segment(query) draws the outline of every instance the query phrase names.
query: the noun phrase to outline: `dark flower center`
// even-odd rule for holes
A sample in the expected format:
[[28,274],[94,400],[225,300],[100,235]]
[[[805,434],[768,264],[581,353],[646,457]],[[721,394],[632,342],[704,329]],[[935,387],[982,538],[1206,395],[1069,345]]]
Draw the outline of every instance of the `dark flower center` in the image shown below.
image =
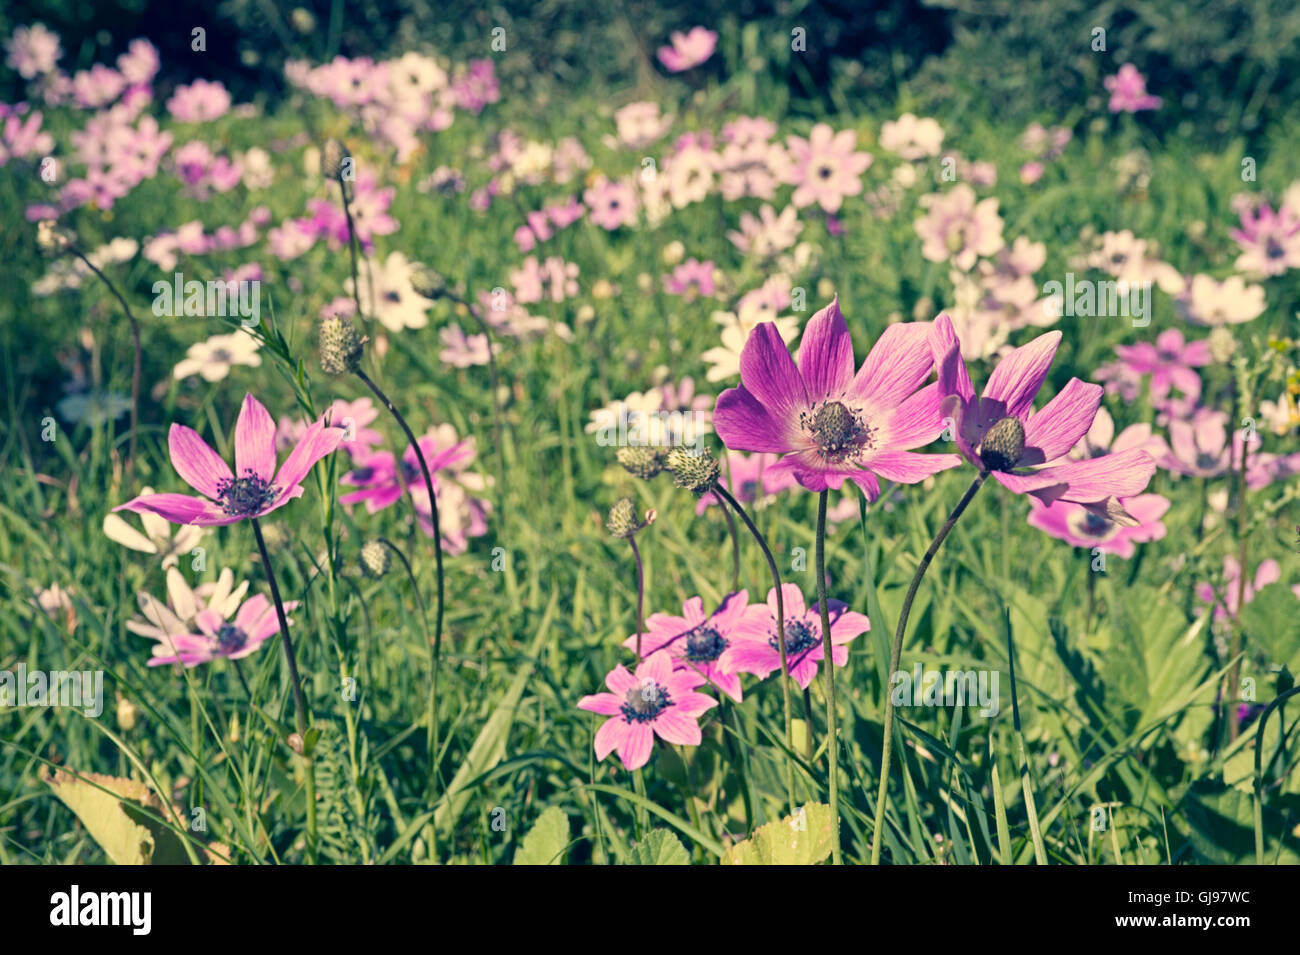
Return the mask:
[[706,663],[715,661],[728,646],[728,641],[724,638],[713,628],[705,625],[700,625],[687,635],[684,655],[687,660],[693,663]]
[[1270,259],[1281,259],[1284,255],[1284,250],[1281,244],[1276,239],[1269,239],[1266,245],[1266,256]]
[[254,473],[250,467],[243,478],[224,478],[219,481],[217,487],[217,499],[226,515],[247,517],[261,514],[278,496],[279,488]]
[[1081,537],[1100,539],[1107,539],[1111,537],[1116,528],[1114,522],[1107,518],[1090,511],[1085,511],[1074,524],[1072,529]]
[[216,636],[218,647],[218,652],[224,655],[228,655],[238,651],[246,645],[248,637],[244,630],[232,624],[227,623],[222,626]]
[[997,421],[988,429],[981,444],[979,454],[981,460],[988,470],[1007,471],[1016,466],[1024,452],[1025,440],[1024,427],[1018,417],[1008,416]]
[[839,401],[827,401],[819,406],[815,405],[810,410],[801,413],[801,424],[816,444],[819,451],[824,458],[838,462],[856,454],[862,444],[870,439],[873,430],[863,423],[857,413],[852,411]]
[[[799,619],[791,618],[785,622],[785,635],[787,664],[796,655],[806,652],[820,643],[820,637],[815,633],[807,622]],[[778,634],[772,633],[769,637],[769,645],[779,652]]]
[[648,678],[636,686],[629,689],[625,695],[625,701],[621,707],[621,711],[627,723],[638,722],[648,722],[653,720],[672,703],[666,689]]

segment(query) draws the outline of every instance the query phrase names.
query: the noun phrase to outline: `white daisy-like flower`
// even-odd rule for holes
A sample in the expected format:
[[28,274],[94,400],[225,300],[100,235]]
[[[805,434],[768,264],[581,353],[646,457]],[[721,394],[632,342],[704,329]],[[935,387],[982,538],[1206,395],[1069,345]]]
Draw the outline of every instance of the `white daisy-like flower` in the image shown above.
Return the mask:
[[[140,518],[144,533],[137,530],[118,514],[114,513],[107,514],[103,523],[103,532],[113,541],[132,550],[160,556],[162,567],[166,570],[176,566],[181,555],[187,554],[195,548],[203,536],[204,528],[192,525],[173,525],[163,517],[149,512],[140,512]],[[140,492],[144,495],[154,494],[153,489],[146,487]]]
[[195,632],[195,619],[201,610],[213,610],[224,619],[232,616],[241,604],[249,586],[247,580],[235,588],[233,571],[228,568],[222,570],[217,580],[192,588],[176,566],[167,570],[167,586],[168,598],[166,604],[146,592],[138,593],[137,598],[144,619],[134,618],[126,621],[126,627],[133,633],[156,641],[153,656],[174,656],[170,637]]
[[799,320],[796,316],[774,317],[755,309],[747,309],[740,314],[722,311],[714,312],[711,319],[722,326],[721,345],[707,350],[701,354],[701,359],[711,366],[705,376],[708,381],[720,381],[732,379],[739,375],[741,354],[753,328],[761,321],[772,321],[783,341],[788,345],[798,335]]
[[217,335],[189,347],[185,358],[174,367],[173,376],[179,380],[198,374],[208,382],[216,382],[227,377],[233,366],[259,367],[261,363],[259,351],[260,343],[245,331]]
[[[407,328],[418,329],[426,326],[431,301],[416,293],[412,285],[414,266],[401,252],[392,252],[383,264],[371,263],[369,267],[361,269],[358,283],[360,299],[364,309],[373,310],[374,317],[389,330],[396,332]],[[345,283],[348,293],[352,292],[352,281],[349,277]],[[373,273],[373,290],[370,282]]]

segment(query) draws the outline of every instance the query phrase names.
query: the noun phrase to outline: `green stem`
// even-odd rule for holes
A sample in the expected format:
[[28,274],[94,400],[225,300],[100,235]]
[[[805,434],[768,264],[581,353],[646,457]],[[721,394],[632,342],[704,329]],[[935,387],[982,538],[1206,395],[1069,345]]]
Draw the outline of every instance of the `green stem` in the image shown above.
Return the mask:
[[423,451],[405,419],[385,394],[359,366],[354,372],[367,386],[399,424],[416,456],[424,479],[428,495],[435,542],[436,586],[437,602],[435,617],[434,642],[435,659],[440,657],[445,597],[445,587],[440,519],[434,485]]
[[307,810],[307,844],[309,861],[314,864],[316,860],[316,820],[314,763],[308,749],[307,736],[309,719],[286,614],[258,518],[250,518],[263,567],[267,577],[277,615],[295,706],[296,729],[303,749],[300,755],[305,770]]
[[[815,556],[818,597],[821,621],[821,632],[827,713],[828,779],[832,829],[832,865],[842,865],[840,838],[839,811],[837,722],[833,652],[830,621],[826,591],[826,577],[824,551],[828,490],[824,489],[819,493]],[[811,724],[807,729],[811,737]]]
[[1019,766],[1023,795],[1025,799],[1027,817],[1034,849],[1036,864],[1047,865],[1047,858],[1038,820],[1035,801],[1032,789],[1027,755],[1018,706],[1017,682],[1015,673],[1013,636],[1009,616],[1005,619],[1010,684],[1013,713],[1013,726],[1017,738]]
[[955,524],[988,477],[988,472],[981,471],[955,507],[923,556],[906,593],[891,649],[890,661],[884,686],[885,704],[880,778],[872,838],[871,865],[878,865],[883,842],[885,809],[887,796],[895,717],[890,682],[892,676],[899,668],[903,640],[912,605],[921,582],[930,564]]
[[636,654],[638,667],[642,661],[642,645],[644,586],[644,574],[642,561],[639,550],[633,537],[629,536],[627,539],[632,551],[636,566],[637,588],[636,617]]
[[715,493],[715,497],[718,501],[722,512],[727,523],[732,545],[732,567],[733,571],[731,592],[739,592],[740,556],[740,547],[738,533],[734,517],[720,496]]
[[741,519],[764,554],[772,577],[777,606],[778,645],[781,665],[785,740],[787,750],[786,767],[786,782],[788,801],[791,813],[795,812],[795,802],[793,778],[793,751],[790,679],[786,648],[783,591],[778,567],[765,539],[750,517],[732,495],[720,485],[715,485],[713,490]]
[[[1286,699],[1300,692],[1300,684],[1283,692],[1267,705],[1259,719],[1256,731],[1254,762],[1254,822],[1257,864],[1264,865],[1263,808],[1264,783],[1262,758],[1265,724],[1274,710],[1280,708]],[[1283,718],[1279,731],[1279,746],[1285,744],[1286,726]]]
[[[425,647],[429,654],[430,671],[431,675],[427,712],[428,721],[426,742],[429,753],[428,785],[429,793],[427,797],[428,805],[434,806],[438,803],[437,767],[440,748],[438,711],[437,702],[440,661],[429,631],[426,609],[411,564],[402,550],[382,535],[378,540],[400,559],[411,584],[421,619]],[[437,826],[432,817],[429,824],[430,840],[430,857],[434,864],[438,864],[437,841]]]
[[142,352],[140,328],[126,300],[114,284],[76,245],[70,247],[71,252],[85,264],[107,287],[119,303],[130,325],[134,346],[131,410],[131,429],[125,477],[125,486],[132,487],[137,446],[139,399],[142,371]]

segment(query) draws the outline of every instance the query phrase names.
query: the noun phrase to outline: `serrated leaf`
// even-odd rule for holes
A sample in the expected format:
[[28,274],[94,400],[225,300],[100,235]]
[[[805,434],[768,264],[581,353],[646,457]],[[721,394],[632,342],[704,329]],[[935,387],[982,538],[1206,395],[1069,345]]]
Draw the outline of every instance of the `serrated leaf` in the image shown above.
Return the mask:
[[522,846],[515,852],[514,865],[563,865],[570,838],[569,819],[560,807],[552,806],[545,810],[523,840]]
[[690,858],[688,852],[678,839],[667,829],[658,828],[650,831],[642,841],[632,848],[629,864],[638,865],[690,865]]
[[760,827],[749,840],[735,844],[725,854],[722,861],[724,865],[812,865],[821,863],[831,854],[832,844],[830,807],[824,804],[810,803],[800,808],[795,814]]

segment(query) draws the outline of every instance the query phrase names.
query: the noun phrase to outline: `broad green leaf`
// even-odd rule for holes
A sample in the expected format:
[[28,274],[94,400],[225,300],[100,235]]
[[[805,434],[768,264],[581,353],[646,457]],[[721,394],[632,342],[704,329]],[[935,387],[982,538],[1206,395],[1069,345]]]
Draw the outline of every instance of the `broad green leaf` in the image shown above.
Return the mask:
[[690,858],[688,852],[678,839],[669,830],[658,828],[649,832],[644,839],[633,848],[629,864],[640,865],[690,865]]
[[168,818],[172,811],[164,807],[158,798],[145,784],[128,779],[90,773],[76,774],[61,770],[44,778],[58,798],[76,814],[90,835],[114,863],[119,865],[188,864],[189,860],[179,837],[158,819]]
[[831,817],[829,805],[810,803],[800,808],[795,814],[757,828],[751,839],[733,845],[725,854],[722,861],[724,865],[813,865],[823,862],[831,853]]
[[524,837],[522,845],[515,853],[514,865],[563,865],[570,840],[570,828],[567,814],[557,806],[551,806],[543,812],[528,834]]

